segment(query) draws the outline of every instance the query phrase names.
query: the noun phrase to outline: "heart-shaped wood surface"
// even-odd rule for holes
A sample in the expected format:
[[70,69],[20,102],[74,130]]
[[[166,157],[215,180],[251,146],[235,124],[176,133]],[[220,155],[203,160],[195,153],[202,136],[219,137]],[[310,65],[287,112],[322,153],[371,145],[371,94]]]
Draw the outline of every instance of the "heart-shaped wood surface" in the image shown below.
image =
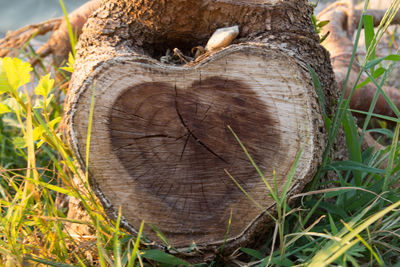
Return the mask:
[[[271,186],[276,185],[281,189],[298,152],[303,149],[301,158],[292,187],[293,192],[302,186],[312,175],[312,168],[319,159],[321,153],[315,149],[314,131],[318,131],[320,116],[310,77],[298,61],[286,55],[278,49],[250,46],[232,46],[213,55],[193,67],[166,66],[152,59],[116,58],[99,65],[97,69],[81,86],[74,102],[71,136],[76,152],[82,156],[86,150],[87,123],[93,86],[95,91],[93,126],[91,139],[89,167],[91,181],[106,209],[115,212],[121,205],[125,222],[136,230],[142,220],[155,225],[164,233],[171,244],[177,247],[187,247],[193,241],[197,243],[222,243],[225,237],[230,216],[232,222],[228,240],[241,237],[255,225],[265,221],[265,213],[254,202],[267,209],[273,206],[267,187],[254,166],[228,127],[231,127]],[[157,240],[155,233],[147,229],[146,236]],[[277,180],[272,179],[275,170]]]

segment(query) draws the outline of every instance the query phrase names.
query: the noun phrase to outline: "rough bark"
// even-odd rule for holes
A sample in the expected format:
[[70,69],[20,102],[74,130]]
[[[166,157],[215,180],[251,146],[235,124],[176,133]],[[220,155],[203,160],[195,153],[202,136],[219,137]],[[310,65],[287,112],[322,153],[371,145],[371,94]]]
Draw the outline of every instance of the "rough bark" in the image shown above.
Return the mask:
[[[227,127],[232,126],[270,183],[274,184],[272,175],[273,169],[277,173],[280,190],[297,154],[303,150],[289,195],[298,192],[313,176],[321,160],[326,138],[321,111],[307,65],[315,69],[322,85],[328,114],[332,112],[338,94],[328,52],[320,46],[311,21],[312,9],[305,1],[200,1],[196,0],[142,1],[109,0],[93,14],[86,25],[80,38],[76,63],[67,98],[65,119],[68,126],[67,136],[83,169],[91,94],[95,88],[95,105],[89,166],[90,182],[108,214],[115,219],[118,208],[122,206],[122,225],[134,233],[142,220],[157,225],[174,247],[184,250],[194,241],[203,253],[215,253],[224,241],[231,210],[232,224],[225,248],[226,252],[251,243],[255,236],[265,231],[269,215],[255,207],[226,174],[224,169],[230,172],[250,195],[267,210],[274,213],[274,204],[264,184]],[[186,54],[195,46],[204,45],[215,29],[239,24],[240,34],[236,43],[221,50],[212,52],[186,66],[173,66],[157,61],[169,49],[178,48]],[[145,235],[162,247],[151,227],[145,226]]]

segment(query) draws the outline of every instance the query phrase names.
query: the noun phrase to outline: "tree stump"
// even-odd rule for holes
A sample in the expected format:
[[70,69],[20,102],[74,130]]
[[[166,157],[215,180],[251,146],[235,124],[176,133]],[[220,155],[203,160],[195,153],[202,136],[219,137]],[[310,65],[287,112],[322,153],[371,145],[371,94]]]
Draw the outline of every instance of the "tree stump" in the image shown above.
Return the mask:
[[[92,92],[95,92],[94,112],[90,146],[89,175],[90,183],[110,218],[116,218],[119,207],[122,211],[122,226],[135,233],[143,219],[146,223],[144,234],[157,245],[163,246],[150,225],[155,224],[175,248],[186,249],[194,242],[202,252],[218,250],[224,242],[229,220],[232,215],[229,235],[224,246],[227,251],[252,243],[256,236],[266,231],[270,217],[255,205],[238,187],[225,171],[229,172],[252,198],[272,213],[275,207],[267,188],[228,127],[236,133],[270,184],[274,186],[273,171],[277,173],[277,184],[281,190],[298,152],[302,152],[289,195],[299,192],[314,175],[321,160],[326,138],[323,117],[308,66],[315,70],[323,88],[327,113],[331,113],[338,94],[328,54],[320,45],[311,20],[312,8],[305,0],[254,0],[250,1],[218,0],[167,0],[163,1],[107,0],[89,19],[80,38],[76,63],[67,98],[66,111],[67,134],[74,152],[84,171],[87,133]],[[206,44],[208,39],[217,28],[239,25],[240,33],[235,43],[219,50],[213,51],[186,65],[167,65],[158,60],[169,49],[179,48],[186,55],[194,47]]]

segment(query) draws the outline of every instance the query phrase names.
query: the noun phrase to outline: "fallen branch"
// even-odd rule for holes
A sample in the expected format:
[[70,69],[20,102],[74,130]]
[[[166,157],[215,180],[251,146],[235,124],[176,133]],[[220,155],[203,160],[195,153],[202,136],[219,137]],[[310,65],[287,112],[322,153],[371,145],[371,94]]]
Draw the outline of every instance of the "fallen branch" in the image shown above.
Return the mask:
[[[374,27],[380,26],[379,25],[380,23],[384,17],[386,10],[370,9],[371,10],[367,10],[366,15],[370,15],[373,17]],[[358,23],[360,21],[362,14],[362,10],[355,10],[355,12],[353,18],[354,23]],[[397,13],[394,17],[391,23],[394,24],[400,24],[400,13]]]
[[61,24],[62,20],[61,18],[56,18],[39,23],[25,26],[15,31],[8,32],[4,38],[0,40],[0,57],[4,57],[8,55],[11,56],[15,55],[14,51],[18,51],[20,49],[30,40],[34,37],[38,35],[43,35],[58,28]]
[[[345,85],[345,81],[352,54],[353,46],[353,41],[350,39],[354,32],[354,25],[358,24],[362,14],[361,10],[357,10],[351,11],[352,5],[347,1],[340,1],[329,6],[316,17],[320,20],[329,20],[329,23],[323,28],[322,35],[328,35],[326,39],[322,44],[331,53],[331,60],[339,88],[343,89]],[[370,83],[355,91],[350,103],[351,109],[364,111],[368,111],[377,90],[376,86]],[[379,114],[392,117],[396,117],[394,112],[382,95],[380,95],[373,112]],[[348,83],[346,87],[345,97],[348,97],[357,80],[358,73],[362,70],[359,65],[353,63]],[[393,87],[383,86],[382,89],[391,99],[396,106],[400,109],[400,91]],[[386,11],[380,10],[369,10],[367,14],[373,16],[374,25],[378,26]],[[397,13],[392,22],[393,23],[400,23],[400,15]],[[364,81],[367,77],[365,75],[361,77],[360,82]],[[355,116],[363,118],[363,115],[355,113]],[[349,17],[351,13],[351,21],[349,24]]]
[[[23,48],[26,43],[36,36],[45,34],[52,31],[53,33],[47,42],[36,51],[40,59],[49,55],[53,55],[54,64],[57,66],[61,66],[68,56],[68,54],[71,50],[71,43],[69,37],[67,23],[65,18],[57,18],[39,23],[25,26],[15,31],[8,32],[4,38],[0,40],[0,57],[9,56],[16,56],[19,49]],[[101,4],[101,0],[93,0],[84,4],[69,14],[68,19],[71,25],[73,31],[77,37],[81,34],[83,26],[89,17]],[[31,63],[33,65],[37,64],[38,59],[34,59]]]

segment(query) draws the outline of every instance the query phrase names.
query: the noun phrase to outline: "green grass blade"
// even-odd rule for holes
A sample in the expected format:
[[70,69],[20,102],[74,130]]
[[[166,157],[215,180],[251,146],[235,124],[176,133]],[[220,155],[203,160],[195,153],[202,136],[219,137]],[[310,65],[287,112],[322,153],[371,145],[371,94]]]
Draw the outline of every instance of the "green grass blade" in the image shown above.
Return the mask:
[[96,222],[97,236],[97,240],[96,244],[99,257],[100,266],[103,267],[107,267],[107,263],[106,265],[104,254],[105,254],[104,248],[102,244],[102,241],[100,235],[100,229],[98,217],[96,217]]
[[171,246],[167,238],[166,237],[156,225],[152,224],[151,225],[154,231],[160,240],[166,245],[168,249],[171,249],[176,251],[176,249]]
[[275,192],[268,182],[264,175],[256,164],[251,156],[248,152],[246,148],[239,138],[230,126],[228,124],[228,128],[234,136],[237,141],[246,155],[248,159],[249,159],[253,166],[256,170],[258,174],[262,179],[270,192],[271,195],[275,202],[279,202],[278,196],[275,193]]
[[77,197],[75,193],[68,189],[58,186],[51,184],[47,182],[40,181],[27,177],[25,177],[26,180],[34,184],[39,185],[44,188],[46,188],[55,192],[57,192],[66,195]]
[[276,218],[270,213],[260,204],[250,195],[248,193],[229,172],[225,169],[225,172],[233,181],[246,196],[246,197],[254,203],[256,207],[263,211],[267,214],[275,221],[276,221]]
[[76,266],[63,263],[60,263],[52,261],[45,259],[38,258],[30,256],[31,255],[27,255],[25,256],[26,260],[32,261],[43,264],[47,266],[58,267],[76,267]]
[[139,229],[138,235],[136,239],[134,247],[132,251],[131,257],[128,263],[128,267],[134,267],[139,247],[141,237],[144,226],[144,221],[142,221],[142,222]]
[[[362,26],[362,20],[360,20],[357,30],[349,66],[346,75],[343,88],[337,105],[337,110],[333,117],[333,119],[328,130],[329,136],[326,148],[323,155],[322,163],[313,181],[307,186],[307,190],[311,191],[315,189],[317,183],[320,177],[323,173],[323,170],[329,161],[329,153],[334,143],[336,136],[339,131],[341,122],[344,115],[344,110],[347,110],[349,105],[349,101],[344,98],[347,90],[350,75],[355,58],[360,37]],[[347,99],[351,99],[354,93],[355,87],[359,80],[361,76],[362,72],[360,71],[356,79],[355,84],[350,93]],[[362,12],[362,16],[366,14],[367,8],[370,0],[366,0]]]
[[88,179],[88,175],[89,157],[90,148],[91,132],[93,120],[94,105],[95,93],[95,83],[94,83],[92,92],[90,110],[89,115],[88,128],[87,132],[86,149],[86,158],[85,175],[86,179]]
[[[340,242],[331,243],[326,247],[317,252],[311,261],[308,266],[314,266],[318,267],[321,266],[325,266],[329,264],[339,257],[354,245],[360,241],[359,239],[353,240],[354,238],[372,224],[385,216],[386,214],[400,206],[400,201],[395,203],[382,210],[377,212],[355,227],[353,231],[346,234],[342,237]],[[347,228],[344,228],[342,232],[348,232]],[[353,222],[348,224],[352,227]]]
[[122,267],[121,256],[121,247],[119,239],[119,232],[120,222],[122,214],[121,211],[121,206],[119,209],[118,217],[116,223],[116,227],[114,231],[113,240],[113,244],[114,262],[114,266],[117,267]]
[[392,131],[388,129],[382,128],[379,128],[375,129],[370,129],[365,132],[376,133],[378,133],[386,136],[391,139],[395,138],[394,137],[393,131]]
[[67,12],[65,6],[63,2],[63,0],[59,0],[61,6],[63,11],[64,17],[66,21],[67,25],[68,33],[70,40],[71,48],[74,58],[76,54],[75,44],[76,46],[76,38],[74,35],[72,27],[69,20]]
[[383,96],[387,103],[390,107],[397,117],[398,118],[400,118],[400,112],[398,108],[393,102],[392,100],[382,88],[372,76],[367,72],[365,72],[374,84],[381,95]]
[[353,171],[366,172],[371,173],[384,174],[385,172],[384,170],[368,166],[368,165],[362,163],[351,161],[341,161],[339,162],[334,162],[330,164],[325,167],[325,170]]
[[220,255],[223,255],[224,247],[225,249],[226,242],[229,236],[231,228],[232,218],[232,208],[230,212],[230,217],[229,217],[227,230],[224,238],[224,241],[221,247],[220,251]]
[[313,204],[313,206],[309,212],[307,214],[303,222],[301,223],[304,225],[306,225],[310,219],[314,214],[317,208],[319,208],[319,205],[323,199],[323,197],[321,197],[321,199],[320,197],[314,206]]
[[[374,29],[373,17],[370,15],[364,15],[362,18],[364,26],[365,44],[366,51],[368,51],[370,49],[372,42],[373,44],[374,38],[376,41]],[[376,53],[375,49],[372,49],[371,56],[370,58],[373,59],[375,58],[375,53]]]
[[388,190],[389,181],[391,177],[393,168],[393,164],[396,158],[395,157],[397,150],[397,146],[399,139],[400,122],[396,126],[393,141],[392,139],[392,144],[389,153],[389,158],[387,166],[385,172],[384,182],[382,187],[382,191],[384,191]]
[[392,117],[379,114],[369,112],[361,111],[361,110],[347,109],[352,112],[361,114],[366,115],[370,115],[377,118],[384,120],[385,120],[396,123],[400,123],[400,119]]
[[324,115],[326,114],[326,107],[325,109],[326,104],[324,95],[321,84],[319,80],[318,76],[313,68],[309,65],[307,65],[308,68],[311,74],[313,81],[314,87],[316,91],[321,107],[322,110]]
[[[358,234],[356,236],[364,245],[371,253],[375,258],[380,266],[382,266],[382,263],[380,259],[376,253],[368,243]],[[351,228],[351,227],[344,222],[342,222],[347,229],[351,232],[355,230]]]
[[[375,79],[379,78],[381,76],[387,71],[384,67],[381,67],[377,69],[372,73],[372,77]],[[358,89],[364,86],[370,82],[372,81],[370,80],[372,79],[368,78],[363,81],[364,82],[359,83],[356,87],[356,89]]]
[[168,254],[162,251],[153,249],[154,250],[147,250],[142,252],[141,256],[145,258],[153,260],[157,262],[162,263],[169,264],[175,266],[180,265],[187,266],[191,265],[188,262],[178,258],[170,254]]
[[292,183],[297,167],[298,163],[302,153],[303,149],[301,148],[297,154],[294,162],[290,170],[283,188],[282,191],[280,198],[281,202],[286,201],[286,197]]
[[248,248],[241,248],[240,250],[249,255],[259,260],[263,259],[264,257],[263,253],[260,252],[260,251]]
[[352,247],[358,243],[360,242],[358,241],[360,240],[356,239],[352,241],[347,243],[342,247],[338,250],[333,253],[328,259],[323,258],[319,259],[320,258],[314,258],[317,259],[306,266],[310,267],[316,267],[327,266],[341,256]]
[[338,233],[338,230],[332,217],[331,214],[328,214],[329,222],[332,234],[335,235],[339,234]]
[[[360,140],[358,134],[358,127],[351,113],[348,110],[343,117],[343,121],[342,121],[345,134],[347,149],[349,153],[349,159],[354,162],[362,163],[361,150],[361,145]],[[354,170],[355,186],[362,186],[362,171]]]

